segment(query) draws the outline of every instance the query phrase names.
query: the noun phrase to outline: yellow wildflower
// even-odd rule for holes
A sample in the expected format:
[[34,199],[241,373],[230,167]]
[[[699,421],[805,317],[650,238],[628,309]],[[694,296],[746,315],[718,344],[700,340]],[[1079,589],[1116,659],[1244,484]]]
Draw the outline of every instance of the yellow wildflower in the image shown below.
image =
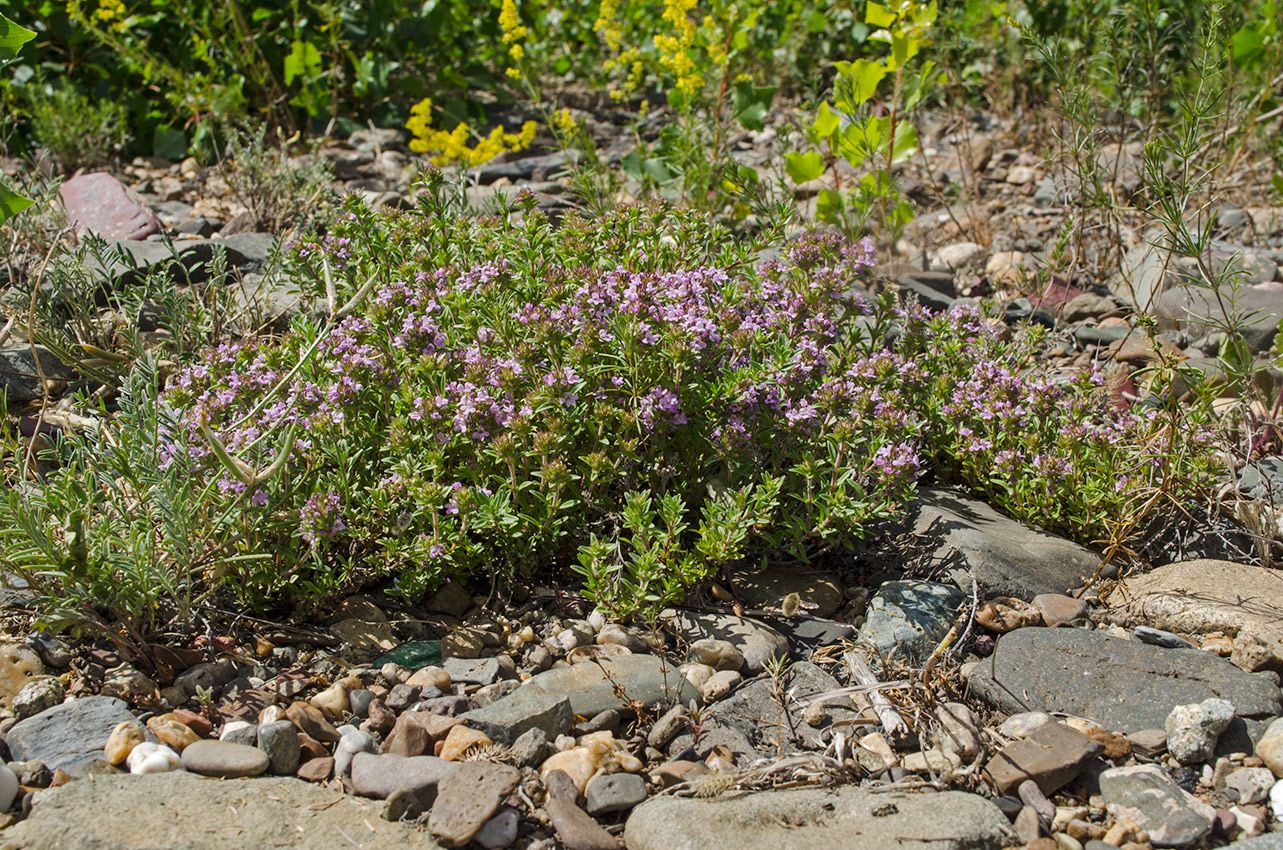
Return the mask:
[[518,62],[524,57],[524,47],[519,43],[512,43],[509,48],[509,56],[514,62]]
[[520,23],[520,18],[515,0],[502,0],[499,21],[502,33],[502,39],[505,44],[510,44],[523,38],[528,34],[527,28]]
[[617,12],[617,0],[601,0],[598,16],[593,26],[593,31],[601,35],[610,51],[615,52],[619,50],[623,38],[622,26],[618,19]]

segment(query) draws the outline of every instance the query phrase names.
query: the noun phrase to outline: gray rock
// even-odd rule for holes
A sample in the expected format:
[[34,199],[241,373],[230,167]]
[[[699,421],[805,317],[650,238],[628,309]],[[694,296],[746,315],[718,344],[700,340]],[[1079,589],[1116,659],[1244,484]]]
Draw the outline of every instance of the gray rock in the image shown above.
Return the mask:
[[1118,819],[1128,818],[1149,834],[1152,843],[1159,847],[1182,846],[1197,841],[1210,831],[1215,813],[1214,809],[1183,790],[1155,765],[1139,765],[1105,770],[1099,777],[1100,789],[1109,813]]
[[379,754],[379,748],[377,744],[369,733],[351,726],[344,726],[339,729],[341,737],[334,751],[335,764],[334,769],[334,775],[342,777],[349,774],[353,757],[358,753]]
[[[525,686],[520,687],[513,693],[486,706],[462,713],[459,717],[472,727],[482,731],[496,743],[510,745],[529,730],[538,729],[550,739],[568,731],[574,723],[574,711],[567,695],[544,689],[533,680]],[[575,665],[581,667],[596,665]]]
[[[786,752],[822,747],[821,731],[805,723],[799,702],[817,694],[838,689],[840,684],[821,668],[809,662],[796,662],[789,667],[779,689],[786,697],[780,700],[776,696],[776,684],[767,677],[749,683],[716,704],[701,733],[700,752],[719,742],[710,736],[723,728],[739,735],[725,742],[738,755],[742,746],[739,741],[746,740],[752,748],[745,754],[755,757],[763,753],[774,753],[778,742]],[[852,720],[858,715],[846,700],[826,704],[825,709],[831,721]],[[678,736],[671,749],[684,748],[692,738],[688,733]]]
[[1066,713],[1092,719],[1113,731],[1128,734],[1141,730],[1163,728],[1173,707],[1217,697],[1231,701],[1242,718],[1265,718],[1280,715],[1279,685],[1264,676],[1247,674],[1217,656],[1202,651],[1165,649],[1097,632],[1074,629],[1023,628],[1000,637],[993,654],[970,671],[968,682],[972,690],[992,705],[1010,714],[1034,710]]
[[500,678],[500,669],[498,660],[492,657],[479,659],[449,658],[444,659],[440,666],[450,675],[452,682],[458,684],[491,685]]
[[624,838],[628,850],[701,850],[732,845],[738,850],[778,850],[795,847],[810,850],[845,850],[858,845],[861,850],[992,850],[1017,843],[1005,816],[995,804],[976,795],[953,791],[933,794],[875,793],[848,786],[832,790],[806,789],[761,792],[708,800],[658,796],[637,807],[628,819]]
[[397,790],[407,789],[416,795],[425,808],[430,807],[435,799],[439,782],[455,768],[454,764],[433,756],[404,757],[391,754],[356,753],[352,759],[350,779],[355,793],[362,796],[385,799]]
[[745,656],[745,664],[741,671],[746,676],[753,676],[763,672],[770,661],[776,658],[787,658],[789,652],[788,641],[784,636],[763,621],[726,614],[696,614],[692,612],[667,609],[660,614],[660,620],[665,629],[689,643],[705,638],[723,639],[735,646]]
[[1226,788],[1238,792],[1238,803],[1243,804],[1254,804],[1266,799],[1276,780],[1271,770],[1264,767],[1249,768],[1245,767],[1234,770],[1226,779]]
[[[656,656],[644,655],[623,655],[604,659],[599,663],[583,663],[547,671],[534,676],[514,694],[490,706],[492,710],[530,690],[569,700],[572,714],[591,718],[604,710],[625,708],[632,699],[650,709],[677,703],[685,704],[699,695],[684,677],[677,673],[676,668]],[[617,686],[627,698],[622,700],[615,692]],[[470,711],[466,716],[470,718],[474,715]]]
[[885,659],[894,655],[898,661],[912,664],[923,663],[952,626],[965,595],[956,588],[934,582],[911,580],[884,583],[870,599],[864,622],[858,632],[859,638],[875,647]]
[[536,767],[546,759],[550,751],[549,736],[541,729],[537,727],[526,730],[518,736],[511,746],[513,762],[520,767]]
[[531,180],[538,171],[549,172],[562,169],[569,160],[566,152],[560,151],[552,154],[528,156],[502,162],[494,160],[470,170],[470,176],[474,176],[480,185],[487,185],[505,177],[515,182],[521,180]]
[[67,667],[71,663],[72,657],[66,644],[55,636],[45,632],[33,631],[27,635],[24,642],[37,653],[43,663],[49,668],[60,669]]
[[1283,502],[1283,457],[1274,456],[1256,460],[1243,467],[1238,474],[1238,481],[1240,489],[1253,498],[1274,502]]
[[114,176],[101,172],[74,176],[60,185],[59,194],[68,218],[78,234],[94,233],[105,239],[122,239],[141,240],[161,231],[161,223],[158,218],[131,196],[127,188]]
[[930,561],[933,567],[944,566],[951,580],[960,587],[970,588],[973,573],[983,596],[1012,596],[1028,601],[1041,593],[1063,593],[1082,584],[1085,576],[1091,576],[1100,564],[1099,556],[1073,542],[1008,518],[982,502],[941,488],[925,488],[919,492],[919,501],[909,507],[905,525],[922,542],[910,550],[909,557]]
[[639,774],[623,773],[599,775],[588,783],[585,798],[587,812],[593,816],[629,810],[647,799],[647,789],[645,780]]
[[1235,715],[1234,705],[1222,699],[1210,698],[1197,704],[1175,706],[1166,721],[1167,743],[1169,753],[1183,764],[1200,763],[1212,759],[1218,739],[1229,726]]
[[364,718],[368,717],[369,705],[376,697],[375,693],[367,689],[355,689],[349,693],[349,699],[352,712],[357,718]]
[[582,809],[577,804],[578,792],[573,780],[563,770],[553,770],[543,777],[548,794],[544,807],[561,843],[569,850],[618,850],[619,842]]
[[1074,338],[1082,345],[1090,345],[1105,346],[1123,339],[1136,331],[1126,327],[1114,326],[1105,327],[1095,326],[1080,326],[1073,329]]
[[12,708],[14,715],[20,720],[28,718],[54,707],[63,702],[66,694],[65,689],[57,678],[48,677],[34,680],[23,686],[21,690],[13,697]]
[[515,809],[504,806],[477,832],[473,839],[475,843],[489,850],[506,847],[512,844],[517,838],[520,817]]
[[[219,740],[251,746],[259,746],[259,735],[257,727],[253,724],[247,721],[234,720],[225,724],[219,736]],[[295,737],[297,742],[297,733]]]
[[255,776],[265,773],[271,764],[267,753],[255,747],[217,740],[198,740],[182,750],[182,763],[185,770],[204,776],[223,778],[235,778]]
[[255,779],[211,780],[183,772],[137,776],[98,776],[92,781],[77,781],[36,794],[30,818],[4,832],[5,843],[17,850],[64,850],[71,847],[87,850],[230,850],[236,848],[288,847],[303,850],[328,850],[349,844],[341,836],[360,837],[362,846],[438,850],[439,845],[423,832],[380,819],[380,805],[289,777],[267,782]]
[[111,731],[119,722],[136,720],[123,701],[112,697],[95,696],[79,699],[59,705],[18,723],[4,736],[14,761],[40,760],[52,769],[61,768],[65,770],[78,764],[100,758]]
[[297,769],[301,758],[301,749],[297,728],[289,719],[275,722],[257,727],[257,746],[266,753],[269,759],[271,772],[277,775],[293,775]]
[[431,811],[428,823],[429,832],[448,847],[458,847],[468,843],[496,812],[504,800],[517,786],[521,778],[521,772],[511,766],[482,761],[461,763],[441,781],[438,795]]
[[77,374],[74,370],[63,364],[53,352],[41,345],[31,345],[23,343],[0,347],[0,389],[6,393],[9,402],[25,402],[42,398],[44,394],[40,379],[42,371],[46,379],[63,382],[74,380]]

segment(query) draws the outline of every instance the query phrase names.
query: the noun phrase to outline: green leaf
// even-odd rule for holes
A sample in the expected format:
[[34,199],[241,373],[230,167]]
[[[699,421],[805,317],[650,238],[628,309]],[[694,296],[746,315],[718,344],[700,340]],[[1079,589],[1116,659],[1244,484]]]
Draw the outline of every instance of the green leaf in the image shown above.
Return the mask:
[[868,2],[866,8],[865,22],[872,26],[880,28],[890,27],[896,20],[896,15],[885,7],[877,3]]
[[745,129],[755,131],[763,129],[764,125],[762,120],[770,106],[777,89],[772,86],[754,86],[750,80],[735,83],[732,94],[732,111],[738,121]]
[[901,121],[896,127],[892,144],[892,164],[897,164],[911,157],[917,150],[918,137],[914,125],[907,121]]
[[823,221],[833,223],[839,222],[841,218],[844,204],[842,196],[839,192],[831,189],[824,189],[818,194],[816,202],[817,218]]
[[1247,24],[1234,33],[1231,40],[1232,46],[1232,58],[1235,65],[1239,67],[1246,67],[1254,63],[1264,52],[1265,39],[1259,24]]
[[0,13],[0,63],[8,62],[15,57],[22,46],[35,37],[36,33],[17,24],[4,15]]
[[830,108],[829,103],[825,102],[820,105],[811,128],[817,133],[820,138],[829,138],[840,124],[840,117]]
[[317,48],[309,42],[298,40],[294,40],[291,52],[284,60],[284,75],[286,85],[291,85],[297,77],[312,77],[319,73],[321,62],[320,54]]
[[791,152],[785,154],[787,172],[792,180],[796,183],[801,184],[818,178],[825,171],[825,163],[820,153],[816,152],[798,153]]
[[33,205],[34,201],[30,199],[11,191],[4,182],[0,180],[0,224],[27,208]]

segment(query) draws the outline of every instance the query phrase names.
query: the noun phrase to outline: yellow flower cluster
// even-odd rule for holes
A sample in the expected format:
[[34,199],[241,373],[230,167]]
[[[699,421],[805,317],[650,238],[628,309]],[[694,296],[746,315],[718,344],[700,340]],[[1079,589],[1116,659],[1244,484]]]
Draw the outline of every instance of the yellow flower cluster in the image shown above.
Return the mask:
[[593,31],[601,35],[608,49],[613,52],[619,51],[623,37],[622,26],[617,15],[617,0],[601,0],[598,16],[593,26]]
[[[123,0],[99,0],[98,5],[92,15],[92,22],[103,25],[112,30],[118,32],[124,31],[128,26],[127,18],[128,14]],[[80,4],[80,0],[69,0],[66,5],[67,14],[74,21],[86,23],[84,12]]]
[[662,18],[672,26],[673,34],[655,34],[654,39],[655,46],[661,51],[660,62],[675,76],[675,87],[689,97],[700,90],[704,84],[688,51],[694,45],[696,26],[690,19],[689,14],[696,4],[696,0],[665,0]]
[[[518,42],[528,35],[528,28],[521,24],[519,13],[515,0],[502,0],[499,17],[499,21],[503,43],[509,45],[508,51],[510,59],[514,62],[520,62],[524,55],[524,47]],[[517,68],[507,68],[506,74],[511,78],[517,79],[521,77],[521,71]]]
[[505,133],[502,127],[495,127],[485,138],[480,138],[474,146],[470,147],[469,142],[474,133],[467,124],[461,123],[449,132],[431,128],[431,98],[425,98],[412,108],[406,127],[414,137],[410,143],[411,150],[420,153],[433,153],[430,162],[439,167],[458,162],[470,168],[488,161],[503,152],[525,150],[533,142],[537,127],[534,121],[526,121],[519,133]]

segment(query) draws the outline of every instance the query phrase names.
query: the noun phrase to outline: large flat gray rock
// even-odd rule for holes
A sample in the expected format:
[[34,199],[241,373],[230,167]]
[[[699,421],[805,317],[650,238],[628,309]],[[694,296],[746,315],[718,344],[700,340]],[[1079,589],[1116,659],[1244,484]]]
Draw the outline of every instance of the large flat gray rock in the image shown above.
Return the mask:
[[[574,715],[592,717],[604,710],[626,708],[632,700],[650,709],[668,706],[679,702],[684,705],[698,698],[698,693],[677,669],[655,655],[623,655],[602,659],[600,663],[584,662],[538,674],[523,685],[520,691],[537,690],[559,697],[568,697]],[[616,693],[616,686],[625,694],[623,699]]]
[[969,687],[992,705],[1009,713],[1036,710],[1067,713],[1094,720],[1112,731],[1125,734],[1146,729],[1161,729],[1174,706],[1198,703],[1213,697],[1230,701],[1240,718],[1262,720],[1281,714],[1279,687],[1268,676],[1246,673],[1218,656],[1195,649],[1167,649],[1093,631],[1057,628],[1023,628],[1000,637],[994,653],[972,670],[968,677]]
[[919,848],[934,850],[992,850],[1019,843],[997,805],[976,795],[959,792],[923,794],[890,793],[876,794],[850,786],[836,789],[808,789],[762,792],[740,795],[728,794],[712,800],[657,796],[637,807],[627,821],[624,838],[628,850],[702,850],[730,846],[740,850],[781,850],[786,847],[813,850],[913,850]]
[[5,738],[14,761],[38,760],[46,763],[51,769],[60,768],[66,769],[103,756],[103,751],[111,731],[118,723],[137,719],[122,700],[105,696],[92,696],[60,704],[14,725]]
[[0,389],[6,393],[9,402],[24,402],[42,398],[43,392],[40,377],[42,373],[46,379],[58,381],[72,381],[78,376],[75,370],[65,365],[53,352],[41,345],[20,343],[0,347]]
[[214,780],[181,772],[138,776],[96,776],[42,792],[36,797],[31,817],[3,833],[6,845],[18,850],[252,850],[282,846],[299,850],[330,850],[341,847],[390,847],[438,850],[439,845],[423,830],[383,820],[380,814],[382,804],[347,795],[293,778]]
[[999,513],[987,504],[942,488],[926,488],[920,491],[918,501],[909,507],[906,523],[910,531],[921,540],[922,553],[934,568],[943,566],[952,580],[961,588],[969,590],[973,573],[983,596],[1010,596],[1028,600],[1041,593],[1062,593],[1079,586],[1100,566],[1099,556],[1076,543],[1014,520]]
[[551,693],[540,687],[521,687],[511,694],[487,706],[464,713],[459,718],[471,727],[481,730],[496,743],[510,746],[523,733],[532,728],[541,729],[550,740],[568,731],[574,725],[574,713],[567,695]]

